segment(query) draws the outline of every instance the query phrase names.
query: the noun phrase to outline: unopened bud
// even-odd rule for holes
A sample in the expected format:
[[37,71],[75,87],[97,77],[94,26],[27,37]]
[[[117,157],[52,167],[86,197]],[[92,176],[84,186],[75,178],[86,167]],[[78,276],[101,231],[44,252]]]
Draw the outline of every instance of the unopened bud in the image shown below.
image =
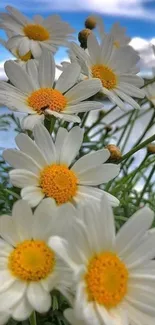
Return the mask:
[[107,133],[110,133],[108,132],[112,131],[112,126],[111,125],[107,125],[104,127]]
[[155,143],[151,143],[147,145],[147,152],[150,154],[155,154]]
[[110,156],[109,160],[120,160],[122,156],[122,154],[119,148],[113,144],[110,144],[105,147],[105,148],[109,150],[110,154]]
[[95,18],[93,16],[89,16],[85,21],[85,27],[91,30],[95,28],[97,23]]
[[79,32],[78,37],[78,39],[82,48],[86,49],[87,47],[87,41],[88,37],[91,33],[91,30],[89,29],[83,29],[83,30]]

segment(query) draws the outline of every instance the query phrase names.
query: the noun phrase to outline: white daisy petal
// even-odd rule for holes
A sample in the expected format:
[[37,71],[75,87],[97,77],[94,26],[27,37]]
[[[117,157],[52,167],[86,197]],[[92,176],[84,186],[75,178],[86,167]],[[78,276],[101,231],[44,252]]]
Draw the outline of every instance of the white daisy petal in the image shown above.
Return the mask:
[[141,311],[153,317],[155,317],[154,299],[154,295],[149,293],[145,293],[144,291],[140,291],[138,288],[138,290],[134,289],[132,295],[131,293],[126,296],[126,301],[132,305],[132,306]]
[[13,222],[15,226],[17,232],[21,242],[29,238],[31,238],[32,222],[33,218],[32,211],[28,203],[23,200],[18,200],[14,205],[12,211],[13,218]]
[[[144,234],[150,227],[153,221],[154,215],[152,211],[148,208],[146,207],[137,211],[132,217],[128,219],[128,222],[127,222],[122,226],[117,234],[116,239],[116,249],[120,256],[124,258],[126,256],[136,249],[140,239]],[[138,226],[141,225],[140,227]]]
[[19,46],[18,49],[19,55],[23,56],[27,54],[29,51],[29,39],[26,37],[24,37],[21,41]]
[[1,292],[5,292],[16,280],[17,279],[13,276],[12,276],[11,272],[6,269],[4,270],[0,270],[0,295],[1,293]]
[[108,149],[104,149],[100,150],[97,151],[93,152],[92,152],[82,157],[78,160],[75,163],[72,168],[76,173],[81,173],[92,168],[94,168],[98,166],[108,160],[110,153]]
[[27,297],[29,302],[36,311],[40,313],[44,313],[48,311],[50,309],[51,305],[51,298],[50,294],[46,292],[43,288],[40,283],[31,282],[28,287],[27,292]]
[[102,42],[102,49],[100,53],[100,63],[102,63],[106,65],[109,61],[111,57],[113,48],[113,38],[112,36],[107,34],[107,35],[105,34],[103,39]]
[[90,169],[85,171],[78,174],[79,180],[79,184],[82,185],[97,185],[108,182],[119,174],[120,168],[119,166],[114,164],[109,163],[107,164],[101,165]]
[[47,87],[52,88],[55,78],[55,63],[54,58],[49,51],[45,50],[43,50],[43,54],[41,56],[39,60],[38,75],[39,79],[40,87],[45,88]]
[[39,43],[40,42],[37,42],[31,39],[30,42],[30,49],[32,53],[32,56],[36,59],[38,59],[41,55],[42,52],[41,47]]
[[12,243],[11,245],[5,242],[4,240],[0,239],[0,259],[2,263],[6,257],[8,257],[12,250]]
[[30,23],[31,23],[31,20],[23,15],[18,10],[11,6],[6,6],[7,11],[12,15],[10,16],[13,16],[15,20],[16,20],[23,25]]
[[[67,66],[63,72],[60,76],[56,84],[55,88],[59,90],[62,93],[64,93],[74,85],[77,81],[79,77],[80,73],[81,70],[79,65],[75,63],[73,63],[68,66]],[[69,74],[69,79],[68,77]]]
[[128,103],[133,107],[136,109],[140,109],[140,105],[134,100],[129,96],[120,90],[116,89],[113,91],[121,98]]
[[81,119],[77,116],[67,114],[63,113],[58,113],[58,112],[47,109],[46,108],[46,112],[50,115],[52,115],[63,120],[68,121],[66,122],[80,123],[81,121]]
[[132,96],[139,98],[143,98],[144,96],[144,91],[143,91],[140,89],[131,84],[123,82],[121,82],[119,83],[121,84],[116,87],[121,91],[125,92],[127,95]]
[[55,146],[57,159],[57,162],[59,162],[61,152],[63,145],[64,142],[67,135],[68,135],[68,131],[64,128],[60,127],[58,130],[55,142]]
[[34,135],[35,141],[37,145],[40,149],[42,153],[48,164],[51,164],[56,162],[56,153],[55,146],[53,142],[52,138],[47,130],[44,126],[40,124],[41,125],[36,125],[34,128]]
[[103,307],[105,306],[99,305],[97,302],[96,304],[96,308],[99,315],[99,317],[98,317],[101,323],[102,322],[103,324],[110,325],[115,325],[115,321],[112,318],[110,314],[106,309],[106,308]]
[[37,206],[44,197],[45,195],[39,187],[32,186],[28,186],[28,187],[23,188],[21,192],[21,196],[23,199],[24,200],[28,201],[28,203],[29,203],[31,207],[33,207]]
[[26,69],[29,76],[30,76],[34,86],[36,89],[41,87],[39,86],[38,69],[38,61],[34,59],[30,60],[28,60],[26,65]]
[[92,62],[93,64],[94,62],[94,64],[98,62],[100,57],[100,49],[97,39],[93,33],[91,33],[88,37],[87,41],[87,45],[88,51],[90,55]]
[[19,303],[13,307],[12,315],[13,319],[17,320],[18,321],[23,321],[28,319],[33,311],[33,309],[29,302],[28,301],[26,297],[23,297]]
[[81,103],[77,103],[76,105],[69,105],[67,106],[65,111],[63,111],[63,113],[66,117],[66,114],[71,114],[83,112],[87,112],[91,110],[99,110],[103,108],[103,104],[99,102],[94,101],[90,102],[92,101],[85,101]]
[[21,128],[24,130],[30,130],[32,131],[35,125],[36,125],[40,124],[44,122],[44,115],[40,115],[34,114],[36,115],[31,116],[33,115],[29,115],[23,118],[20,123],[21,123]]
[[[92,80],[86,80],[82,81],[79,83],[65,94],[65,96],[67,100],[69,105],[74,105],[80,102],[81,101],[86,99],[94,95],[99,91],[101,90],[101,83],[99,79],[95,79],[95,78]],[[87,88],[87,93],[86,91]]]
[[19,242],[20,238],[14,223],[11,217],[12,216],[4,215],[0,217],[0,234],[3,239],[8,243],[13,246],[14,246]]
[[27,286],[26,282],[25,282],[18,280],[14,282],[11,287],[10,287],[5,291],[1,293],[0,294],[1,303],[0,306],[0,312],[3,311],[1,312],[8,310],[18,303],[22,298],[25,292]]
[[20,65],[13,61],[6,61],[5,66],[4,64],[5,71],[9,79],[14,86],[18,88],[25,93],[31,93],[34,89],[34,87],[30,77],[29,76]]
[[13,185],[17,187],[22,188],[28,186],[38,186],[39,184],[38,177],[34,174],[30,172],[23,169],[17,169],[9,172],[10,179],[12,184]]
[[83,139],[83,130],[78,127],[73,127],[66,137],[64,141],[60,156],[60,162],[68,165],[69,166],[72,162],[78,153],[82,143]]
[[19,169],[25,169],[30,171],[35,174],[38,174],[40,170],[40,168],[34,160],[30,157],[24,153],[20,151],[13,149],[8,149],[3,152],[3,158],[13,167]]
[[48,164],[47,163],[46,159],[44,158],[40,149],[39,148],[32,139],[25,134],[24,134],[20,133],[22,134],[17,135],[15,139],[17,145],[19,149],[35,160],[36,160],[38,164],[41,167],[43,167]]

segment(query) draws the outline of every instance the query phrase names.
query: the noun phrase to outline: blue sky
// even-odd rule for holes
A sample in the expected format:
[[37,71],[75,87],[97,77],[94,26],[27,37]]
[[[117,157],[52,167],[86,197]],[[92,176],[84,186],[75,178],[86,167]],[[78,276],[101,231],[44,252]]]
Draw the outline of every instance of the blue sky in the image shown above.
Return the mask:
[[[108,31],[114,22],[118,21],[127,29],[127,33],[133,40],[133,45],[137,50],[142,49],[147,60],[150,53],[147,52],[147,41],[153,40],[155,44],[155,0],[84,0],[86,1],[78,0],[23,0],[21,3],[17,0],[3,0],[0,4],[0,10],[5,12],[5,6],[10,5],[14,6],[20,10],[25,14],[31,17],[37,13],[38,13],[46,17],[50,14],[59,13],[62,19],[70,23],[70,24],[78,33],[84,26],[84,21],[87,16],[94,13],[97,13],[101,15],[105,24],[105,29]],[[10,58],[10,54],[0,45],[0,65],[5,60]],[[56,59],[59,62],[67,57],[65,49],[61,49],[57,54]],[[1,39],[5,37],[5,34],[1,29],[0,34]]]

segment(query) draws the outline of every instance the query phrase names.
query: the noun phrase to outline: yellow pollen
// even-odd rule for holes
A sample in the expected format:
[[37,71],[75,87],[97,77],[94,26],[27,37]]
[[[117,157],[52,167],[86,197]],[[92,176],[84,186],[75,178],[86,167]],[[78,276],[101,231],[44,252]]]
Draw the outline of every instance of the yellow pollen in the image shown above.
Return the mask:
[[73,171],[68,169],[69,168],[64,165],[58,165],[54,164],[44,168],[40,176],[40,185],[44,194],[48,197],[50,197],[54,198],[57,204],[59,205],[67,202],[72,200],[72,199],[75,195],[77,191],[77,183],[78,181],[76,176]]
[[101,80],[103,87],[104,87],[108,89],[114,89],[117,84],[117,79],[115,73],[108,67],[104,65],[100,64],[95,64],[97,65],[92,66],[92,74],[93,78],[99,78]]
[[42,113],[44,109],[48,108],[49,109],[54,111],[59,112],[63,111],[67,104],[67,101],[64,95],[59,91],[55,89],[49,88],[42,88],[40,89],[35,91],[31,93],[27,100],[29,106],[39,113]]
[[17,48],[16,53],[17,57],[21,60],[26,62],[31,59],[32,59],[32,55],[31,51],[28,52],[24,55],[22,57],[19,53],[18,49]]
[[55,256],[54,252],[50,249],[44,241],[36,240],[26,240],[21,243],[20,242],[12,252],[9,257],[8,267],[13,275],[22,280],[29,281],[40,281],[41,279],[45,279],[53,270],[55,262]]
[[37,41],[44,41],[50,39],[50,35],[47,29],[41,25],[37,24],[29,24],[25,26],[24,26],[23,30],[25,35],[30,39]]
[[113,253],[109,252],[105,252],[95,256],[89,261],[87,274],[86,272],[85,276],[86,286],[89,300],[94,301],[101,305],[104,305],[107,309],[112,308],[116,306],[121,302],[125,295],[127,291],[128,277],[128,271],[124,263],[120,260],[118,256]]
[[116,48],[120,48],[120,42],[118,41],[114,41],[114,43],[113,43]]

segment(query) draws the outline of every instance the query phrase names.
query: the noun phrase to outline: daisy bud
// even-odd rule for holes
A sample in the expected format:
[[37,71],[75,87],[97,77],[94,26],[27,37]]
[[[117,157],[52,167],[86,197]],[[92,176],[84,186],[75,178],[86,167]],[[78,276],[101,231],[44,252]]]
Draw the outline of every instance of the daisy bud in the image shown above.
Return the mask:
[[86,28],[87,29],[83,29],[83,30],[79,32],[78,37],[78,39],[82,48],[86,49],[87,47],[87,39],[90,34],[91,34],[91,30]]
[[147,152],[150,154],[155,154],[155,143],[151,143],[149,144],[148,144],[147,148]]
[[113,160],[120,160],[120,159],[122,156],[122,154],[119,148],[113,144],[110,144],[105,147],[106,148],[110,151],[110,158],[108,159]]
[[95,18],[93,16],[89,16],[85,21],[85,27],[91,30],[95,28],[97,23]]
[[105,128],[105,129],[108,134],[111,130],[112,132],[112,126],[110,125],[106,125]]

